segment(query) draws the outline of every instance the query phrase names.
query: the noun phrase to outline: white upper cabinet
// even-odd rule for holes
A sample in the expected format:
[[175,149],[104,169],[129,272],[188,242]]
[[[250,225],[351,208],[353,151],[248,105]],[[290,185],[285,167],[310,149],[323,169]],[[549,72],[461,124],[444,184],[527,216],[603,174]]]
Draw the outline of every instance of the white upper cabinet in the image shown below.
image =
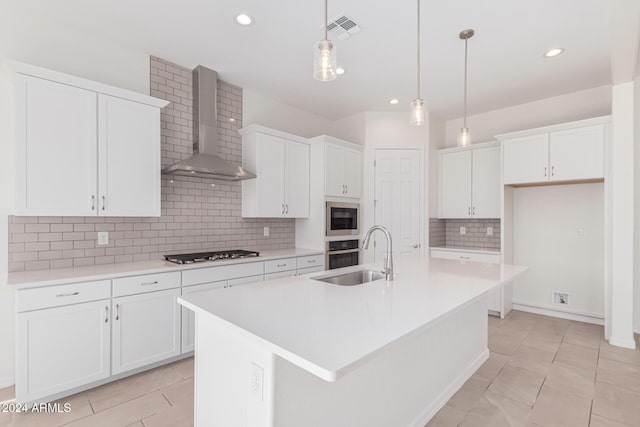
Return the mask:
[[96,144],[97,124],[97,94],[91,91],[28,76],[17,75],[15,80],[16,88],[16,215],[86,216],[97,215],[97,148]]
[[362,154],[360,151],[327,142],[325,152],[325,195],[337,197],[361,198],[362,174]]
[[[604,179],[604,148],[607,118],[598,118],[575,123],[554,126],[550,128],[519,132],[514,134],[501,136],[503,143],[504,185],[574,181],[600,179]],[[519,136],[524,133],[528,135]]]
[[484,145],[470,149],[454,150],[448,150],[440,153],[440,218],[500,218],[500,147],[494,143],[488,146]]
[[117,216],[160,216],[160,191],[161,181],[160,146],[160,112],[158,108],[101,94],[99,100],[98,148],[99,152],[99,197],[100,215]]
[[30,65],[8,61],[9,67],[12,71],[15,103],[15,150],[16,156],[15,215],[75,216],[160,216],[160,109],[169,102]]
[[301,218],[309,217],[309,188],[310,170],[309,145],[301,138],[253,125],[242,130],[243,140],[243,167],[256,173],[257,179],[246,180],[242,182],[242,217]]

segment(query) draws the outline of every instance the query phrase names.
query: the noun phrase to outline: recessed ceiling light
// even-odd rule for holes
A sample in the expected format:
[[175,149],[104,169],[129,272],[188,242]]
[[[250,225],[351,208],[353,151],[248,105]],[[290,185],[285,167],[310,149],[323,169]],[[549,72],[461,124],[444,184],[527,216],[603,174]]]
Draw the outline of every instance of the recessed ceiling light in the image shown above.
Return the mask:
[[236,15],[235,19],[237,23],[241,25],[246,26],[250,25],[253,21],[251,17],[246,14],[242,13],[241,13],[237,15]]
[[546,58],[549,58],[557,56],[563,53],[565,49],[561,48],[553,48],[545,52],[543,56]]
[[393,105],[395,105],[399,103],[399,100],[395,98],[392,99],[388,102]]
[[339,66],[340,67],[337,67],[335,71],[337,75],[342,75],[346,73],[346,71],[343,67]]

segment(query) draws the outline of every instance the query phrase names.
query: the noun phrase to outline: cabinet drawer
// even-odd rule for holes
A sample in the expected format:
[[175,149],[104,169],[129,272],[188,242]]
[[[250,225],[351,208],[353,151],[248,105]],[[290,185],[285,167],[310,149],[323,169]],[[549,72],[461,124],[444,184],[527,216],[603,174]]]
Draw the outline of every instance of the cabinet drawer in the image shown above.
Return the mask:
[[111,297],[111,280],[101,280],[103,281],[85,282],[32,289],[27,289],[18,291],[16,304],[17,312],[22,312],[41,309],[106,299]]
[[150,292],[181,287],[181,281],[180,272],[176,272],[152,274],[127,277],[113,280],[113,296],[116,297]]
[[286,258],[284,259],[271,260],[265,262],[265,272],[266,274],[285,271],[292,270],[296,270],[296,258]]
[[496,254],[492,254],[476,253],[451,251],[431,250],[431,258],[449,259],[465,261],[483,262],[485,263],[500,264],[500,255]]
[[298,274],[299,276],[307,274],[315,273],[325,271],[325,270],[324,266],[318,266],[314,267],[311,267],[298,269]]
[[188,270],[182,271],[182,285],[186,286],[227,280],[251,276],[262,275],[264,272],[264,262],[252,262],[250,263],[244,263],[222,266]]
[[325,256],[321,254],[320,255],[316,255],[300,257],[297,258],[297,269],[307,268],[312,267],[324,266],[324,260]]
[[264,281],[264,276],[262,275],[258,275],[256,276],[252,276],[240,278],[233,279],[229,279],[227,287],[232,287],[237,286],[262,282]]
[[290,270],[286,271],[278,272],[273,273],[265,274],[265,279],[266,281],[274,279],[289,277],[292,277],[296,275],[296,271],[294,270]]

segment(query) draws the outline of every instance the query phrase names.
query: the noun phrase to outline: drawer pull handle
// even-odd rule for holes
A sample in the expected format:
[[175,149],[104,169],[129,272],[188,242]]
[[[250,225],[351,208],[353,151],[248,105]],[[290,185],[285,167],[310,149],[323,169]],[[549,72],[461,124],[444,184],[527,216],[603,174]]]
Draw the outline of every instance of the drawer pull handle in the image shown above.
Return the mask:
[[284,267],[287,265],[285,264],[277,264],[277,267],[281,268],[279,267]]
[[142,281],[141,286],[145,286],[158,284],[158,283],[157,279],[156,281],[150,282],[143,282]]
[[120,306],[118,303],[116,306],[116,319],[114,320],[119,320],[120,316]]
[[471,258],[469,257],[468,257],[460,256],[460,259],[466,259],[467,260]]
[[57,294],[56,297],[63,297],[74,296],[79,295],[79,292],[77,290],[76,292],[68,293]]
[[310,263],[314,263],[317,261],[315,260],[309,260],[306,262]]
[[109,307],[107,306],[105,306],[105,323],[108,323],[108,319]]

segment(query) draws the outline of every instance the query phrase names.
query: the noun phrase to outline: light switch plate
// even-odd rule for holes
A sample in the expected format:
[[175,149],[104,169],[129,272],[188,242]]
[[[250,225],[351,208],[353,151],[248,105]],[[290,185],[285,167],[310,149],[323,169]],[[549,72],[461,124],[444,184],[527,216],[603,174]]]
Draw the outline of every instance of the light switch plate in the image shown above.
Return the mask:
[[108,245],[109,243],[109,233],[107,232],[99,232],[97,233],[98,241],[98,245]]

